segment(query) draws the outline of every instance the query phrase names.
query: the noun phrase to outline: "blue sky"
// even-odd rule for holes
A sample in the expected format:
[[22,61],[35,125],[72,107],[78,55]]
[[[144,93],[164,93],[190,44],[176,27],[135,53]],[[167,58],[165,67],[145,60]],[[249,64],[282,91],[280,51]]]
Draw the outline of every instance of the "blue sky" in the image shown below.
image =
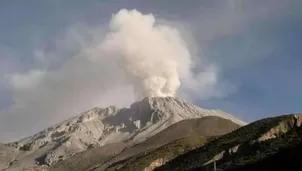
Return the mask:
[[[270,21],[269,25],[262,21],[256,23],[252,30],[246,34],[234,36],[229,36],[221,38],[213,43],[210,52],[213,56],[212,57],[220,58],[223,56],[245,56],[252,60],[244,64],[238,64],[238,66],[230,69],[223,74],[228,80],[240,86],[237,92],[222,100],[209,102],[211,106],[220,106],[226,110],[240,115],[244,113],[243,117],[250,121],[264,117],[290,113],[297,113],[301,112],[302,93],[300,89],[302,82],[301,76],[302,70],[301,66],[302,62],[302,51],[301,47],[302,29],[301,19],[295,19],[291,20],[286,18],[282,20],[278,19],[274,21]],[[267,41],[272,47],[270,52],[262,54],[257,58],[257,50],[267,47]],[[247,40],[249,36],[253,36],[254,41],[256,47],[248,46]],[[229,61],[222,61],[227,63]],[[239,59],[237,62],[241,62]],[[230,62],[235,62],[231,60]]]
[[[236,88],[231,91],[226,90],[225,96],[202,99],[198,98],[192,98],[194,103],[205,108],[219,108],[249,122],[265,117],[274,116],[282,114],[302,112],[302,81],[301,77],[302,71],[302,32],[302,0],[263,0],[247,1],[227,0],[223,1],[195,0],[188,1],[176,0],[86,0],[50,0],[46,1],[32,0],[25,1],[15,0],[2,0],[0,4],[0,118],[1,137],[0,141],[6,141],[28,135],[56,122],[74,115],[79,111],[88,108],[88,103],[76,109],[69,109],[79,103],[69,103],[70,99],[80,98],[85,100],[93,94],[77,96],[63,93],[68,89],[62,89],[59,96],[54,94],[52,98],[43,100],[41,96],[48,96],[44,89],[33,91],[29,91],[13,88],[7,77],[11,75],[18,75],[27,74],[32,70],[38,69],[43,72],[54,71],[58,68],[64,68],[59,71],[65,71],[64,67],[70,56],[76,54],[78,50],[95,38],[95,33],[84,37],[76,37],[77,32],[98,31],[101,38],[112,15],[122,8],[131,9],[136,9],[145,14],[151,13],[156,17],[158,22],[170,24],[188,33],[188,40],[194,39],[193,47],[198,50],[195,57],[206,56],[205,59],[216,65],[219,70],[220,87],[223,92],[226,84]],[[116,102],[117,97],[111,98],[105,97],[99,105],[103,106],[113,103],[120,105],[127,104],[128,93],[122,100]],[[74,72],[81,64],[75,62],[69,67]],[[55,83],[59,81],[51,77],[47,84],[60,85]],[[61,106],[52,103],[56,98],[65,99],[60,101]],[[66,84],[66,87],[79,83],[75,80],[69,79],[73,82]],[[22,110],[22,104],[27,108],[40,108],[36,110]],[[31,79],[35,79],[40,76],[38,71]],[[29,99],[33,102],[27,104],[22,102]],[[102,91],[103,96],[112,94]],[[39,97],[42,104],[37,103]],[[86,87],[80,86],[79,90]],[[117,90],[114,95],[119,95]],[[57,112],[61,115],[52,114]],[[42,112],[46,110],[50,112]]]

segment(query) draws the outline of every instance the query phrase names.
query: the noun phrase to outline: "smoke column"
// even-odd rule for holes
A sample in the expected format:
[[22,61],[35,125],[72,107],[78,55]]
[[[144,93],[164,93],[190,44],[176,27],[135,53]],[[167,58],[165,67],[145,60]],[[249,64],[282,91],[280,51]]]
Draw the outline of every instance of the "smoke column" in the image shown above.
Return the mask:
[[133,86],[135,92],[138,98],[160,96],[160,97],[175,96],[180,85],[181,76],[182,77],[190,73],[191,57],[184,41],[176,29],[165,25],[157,25],[155,22],[155,18],[152,14],[144,15],[136,10],[129,10],[122,9],[116,14],[112,16],[109,27],[110,31],[106,36],[104,41],[100,47],[113,57],[117,57],[119,65],[125,72],[130,82]]

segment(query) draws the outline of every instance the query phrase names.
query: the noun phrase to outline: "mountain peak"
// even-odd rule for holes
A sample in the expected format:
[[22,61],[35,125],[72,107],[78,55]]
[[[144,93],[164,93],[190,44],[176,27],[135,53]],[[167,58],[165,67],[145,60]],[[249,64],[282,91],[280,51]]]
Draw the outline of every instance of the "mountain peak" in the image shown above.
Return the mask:
[[[44,130],[32,136],[14,143],[6,144],[14,149],[17,157],[20,151],[23,157],[30,156],[33,161],[37,161],[51,165],[57,161],[66,159],[76,153],[83,151],[92,146],[101,146],[112,143],[123,142],[133,144],[138,143],[156,134],[175,123],[185,119],[200,118],[207,116],[215,116],[227,119],[239,125],[244,125],[245,123],[228,114],[218,110],[213,110],[203,109],[191,104],[185,102],[173,97],[147,97],[139,101],[134,103],[128,108],[124,108],[120,109],[114,106],[110,106],[105,108],[100,108],[96,107],[86,111],[79,115],[55,125]],[[16,157],[16,160],[22,160]]]

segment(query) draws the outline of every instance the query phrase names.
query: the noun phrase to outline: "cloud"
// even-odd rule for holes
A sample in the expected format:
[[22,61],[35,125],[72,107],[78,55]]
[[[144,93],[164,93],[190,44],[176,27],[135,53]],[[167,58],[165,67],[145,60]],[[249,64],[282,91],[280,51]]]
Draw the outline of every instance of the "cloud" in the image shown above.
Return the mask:
[[[257,53],[257,62],[274,48],[261,45],[271,45],[270,41],[264,42],[265,35],[257,37],[253,34],[240,38],[247,41],[246,52],[237,47],[227,46],[233,52],[220,54],[217,58],[207,56],[210,48],[217,39],[229,36],[248,35],[251,31],[249,26],[259,21],[265,21],[269,18],[279,18],[288,14],[301,12],[299,8],[301,1],[270,0],[257,2],[229,0],[223,1],[193,1],[189,3],[179,0],[174,0],[168,3],[160,1],[134,1],[132,5],[143,11],[152,11],[154,15],[131,11],[124,11],[114,16],[110,26],[96,24],[92,26],[84,23],[76,23],[64,32],[61,25],[57,25],[60,29],[52,29],[57,35],[53,36],[55,40],[44,44],[43,38],[32,46],[21,45],[29,39],[18,37],[23,33],[30,37],[41,31],[41,27],[28,27],[25,32],[23,27],[12,26],[21,32],[16,36],[12,36],[13,32],[6,37],[16,37],[14,43],[21,43],[20,47],[32,47],[34,63],[27,64],[13,58],[25,58],[32,61],[26,52],[26,57],[20,57],[23,52],[15,54],[16,49],[0,46],[0,72],[7,76],[4,84],[12,96],[13,104],[8,108],[0,112],[0,141],[7,141],[34,133],[52,124],[70,117],[94,106],[104,107],[108,105],[126,106],[145,95],[174,95],[177,91],[177,96],[191,100],[205,100],[213,98],[223,98],[236,91],[236,86],[224,79],[223,74],[230,68],[248,65],[256,60],[248,55],[252,51]],[[100,19],[121,6],[131,6],[132,3],[121,2],[104,5],[96,3],[86,2],[78,1],[76,9],[56,11],[57,15],[65,19],[41,17],[35,13],[31,17],[38,17],[34,19],[29,17],[21,21],[39,21],[44,24],[47,20],[47,26],[54,26],[59,23],[66,24],[67,20],[72,22],[81,19],[103,23]],[[140,29],[144,28],[150,37],[158,37],[158,40],[147,41],[141,40],[144,36]],[[147,50],[147,53],[135,50],[128,46],[130,42],[141,49]],[[138,61],[144,61],[148,72],[142,72],[142,66]],[[222,44],[216,52],[226,52],[222,50],[226,44]],[[47,10],[40,15],[50,16]],[[165,47],[168,51],[154,51]],[[150,58],[149,54],[156,54],[155,58]],[[143,58],[139,54],[144,54],[149,58]],[[137,54],[129,57],[128,52]],[[121,48],[117,51],[111,51],[116,48]],[[183,68],[175,67],[177,65],[184,66]],[[136,76],[134,70],[140,72]],[[292,10],[293,5],[298,10]],[[168,37],[162,40],[162,35]],[[109,45],[110,40],[115,45]],[[252,40],[252,46],[247,42]],[[259,25],[270,24],[263,22]],[[53,13],[54,9],[50,9],[50,13]],[[138,20],[142,23],[135,24]],[[166,91],[164,87],[170,87]]]
[[217,68],[212,64],[204,62],[202,68],[197,71],[193,70],[198,66],[193,64],[196,58],[192,55],[186,43],[186,39],[177,28],[163,23],[158,24],[155,17],[151,14],[143,14],[135,9],[129,11],[124,9],[114,15],[108,26],[89,27],[84,25],[78,25],[70,28],[64,34],[60,33],[57,37],[53,50],[45,49],[33,49],[33,55],[36,59],[36,67],[22,73],[11,73],[6,76],[12,96],[13,104],[7,109],[0,112],[1,141],[8,141],[32,134],[52,124],[68,118],[95,106],[104,107],[114,104],[120,107],[127,106],[145,96],[172,96],[176,95],[190,99],[191,95],[198,93],[198,97],[205,99],[215,96],[221,96],[215,87],[219,84]]
[[33,89],[37,87],[40,81],[43,77],[45,73],[44,71],[38,70],[30,70],[29,72],[20,74],[21,73],[16,73],[8,76],[10,81],[10,85],[13,87],[11,88],[22,91],[25,91],[29,89]]
[[[41,31],[41,27],[19,27],[13,25],[20,33],[15,36],[14,31],[4,37],[16,37],[14,41],[7,41],[18,44],[22,47],[32,48],[32,55],[35,60],[29,59],[28,53],[15,53],[16,49],[0,46],[0,72],[6,74],[5,80],[0,80],[9,90],[13,102],[11,106],[0,112],[0,141],[8,141],[32,134],[52,124],[70,117],[94,106],[104,107],[113,104],[121,107],[126,106],[145,95],[174,95],[191,100],[205,100],[213,98],[223,98],[236,91],[237,87],[222,76],[229,68],[240,67],[251,63],[256,60],[247,55],[250,51],[257,52],[257,61],[262,59],[274,47],[261,46],[272,42],[263,40],[265,35],[257,39],[254,34],[240,39],[247,39],[246,52],[236,47],[226,47],[234,50],[227,54],[222,54],[209,58],[208,53],[213,42],[220,38],[236,35],[246,35],[250,34],[249,26],[256,22],[278,17],[291,16],[286,14],[301,12],[298,8],[301,1],[270,0],[257,2],[229,0],[223,1],[193,1],[189,3],[179,0],[174,0],[168,3],[160,1],[134,1],[133,5],[142,11],[151,11],[155,14],[143,14],[138,11],[124,11],[114,15],[110,25],[93,25],[77,23],[70,27],[65,32],[61,30],[64,24],[82,19],[102,23],[99,17],[104,18],[109,12],[114,11],[121,6],[131,6],[132,3],[121,2],[104,5],[96,3],[78,1],[76,8],[66,11],[63,7],[60,11],[52,9],[40,14],[45,16],[40,18],[36,13],[30,17],[38,17],[34,19],[29,17],[21,21],[39,21],[43,24],[47,21],[46,27],[50,26],[57,35],[53,36],[55,40],[44,45],[43,39],[38,37],[37,32],[47,34],[51,29]],[[21,44],[28,41],[27,37],[36,37],[41,41],[29,46]],[[63,19],[46,17],[54,11]],[[131,44],[148,51],[148,53],[133,49]],[[25,58],[34,63],[24,64],[25,60],[16,60]],[[221,50],[226,44],[222,44],[216,52],[226,52]],[[152,38],[147,41],[143,37],[148,36]],[[144,61],[146,65],[140,65],[140,61]],[[154,53],[155,58],[147,56]],[[53,29],[56,25],[61,29]],[[20,38],[21,33],[27,35]],[[298,10],[292,10],[293,5]],[[252,40],[252,46],[247,42]],[[128,53],[135,53],[134,57]],[[259,45],[260,41],[265,43]]]

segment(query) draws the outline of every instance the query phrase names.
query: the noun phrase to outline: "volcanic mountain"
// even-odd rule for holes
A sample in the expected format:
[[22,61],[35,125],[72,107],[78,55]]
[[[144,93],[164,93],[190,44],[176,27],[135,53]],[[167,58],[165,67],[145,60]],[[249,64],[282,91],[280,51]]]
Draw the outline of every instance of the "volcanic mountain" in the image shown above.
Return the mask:
[[[35,165],[48,167],[73,156],[78,153],[97,147],[101,148],[107,146],[107,149],[112,146],[110,154],[117,154],[126,147],[129,147],[138,144],[159,133],[170,126],[181,121],[196,118],[202,118],[210,116],[221,118],[230,122],[239,127],[246,124],[244,122],[220,110],[213,110],[203,109],[172,97],[154,97],[152,98],[145,98],[141,101],[133,103],[130,108],[124,108],[120,109],[114,106],[110,106],[106,108],[93,108],[79,115],[48,128],[32,136],[23,139],[19,141],[0,145],[0,169],[9,170],[19,170],[22,168],[31,167]],[[167,140],[162,140],[161,146],[169,141]],[[231,132],[231,129],[224,132],[223,133]]]

